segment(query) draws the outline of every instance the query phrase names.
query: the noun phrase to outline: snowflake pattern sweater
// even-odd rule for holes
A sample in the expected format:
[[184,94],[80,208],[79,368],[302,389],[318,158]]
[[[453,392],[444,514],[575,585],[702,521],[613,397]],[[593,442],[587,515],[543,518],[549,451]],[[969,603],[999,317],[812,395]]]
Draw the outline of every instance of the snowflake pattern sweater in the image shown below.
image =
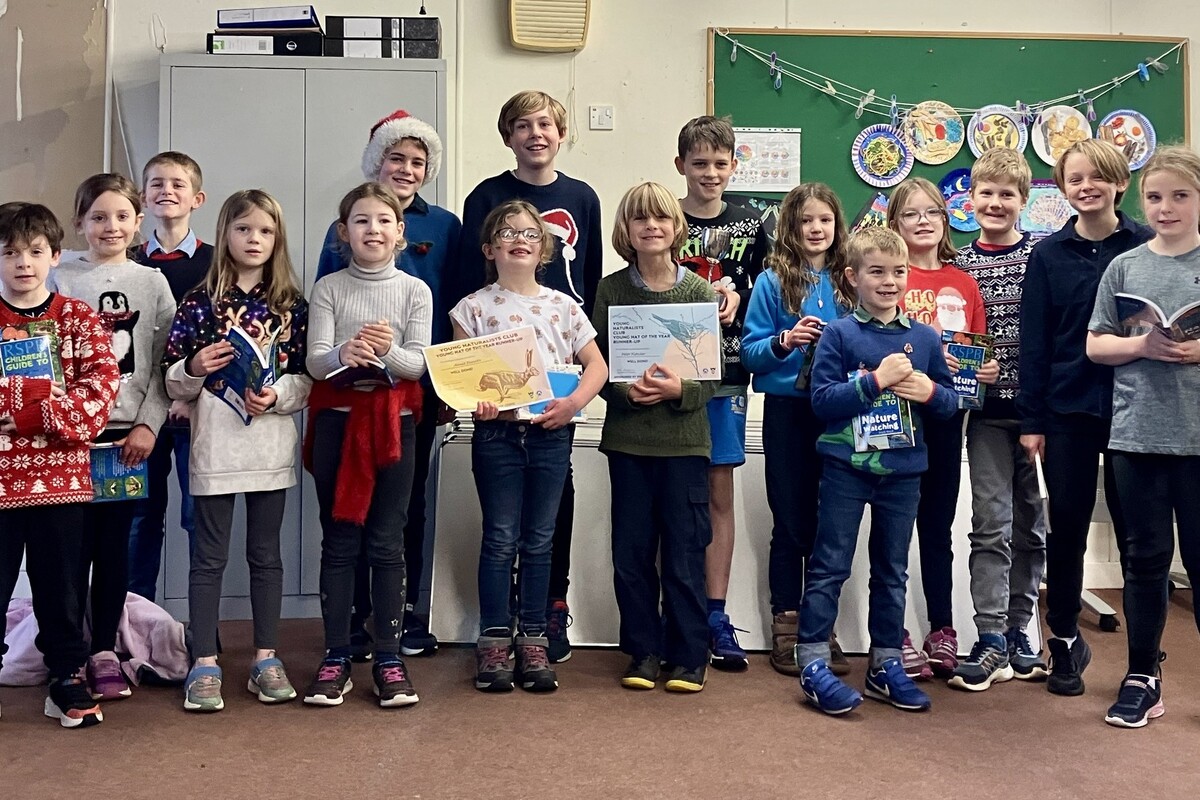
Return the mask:
[[983,418],[1020,420],[1015,401],[1019,388],[1018,376],[1021,292],[1026,266],[1035,241],[1029,233],[1024,233],[1019,242],[1009,247],[989,249],[980,246],[977,241],[960,249],[954,265],[976,280],[985,310],[987,332],[995,337],[994,355],[1001,367],[997,383],[987,387],[983,409],[973,413]]
[[12,417],[17,431],[0,434],[0,509],[92,501],[89,443],[104,430],[119,386],[119,371],[110,346],[111,338],[95,312],[83,302],[55,294],[45,313],[36,317],[22,316],[0,302],[0,329],[5,337],[19,336],[25,323],[50,319],[57,328],[65,391],[64,397],[52,398],[50,380],[0,376],[0,417]]

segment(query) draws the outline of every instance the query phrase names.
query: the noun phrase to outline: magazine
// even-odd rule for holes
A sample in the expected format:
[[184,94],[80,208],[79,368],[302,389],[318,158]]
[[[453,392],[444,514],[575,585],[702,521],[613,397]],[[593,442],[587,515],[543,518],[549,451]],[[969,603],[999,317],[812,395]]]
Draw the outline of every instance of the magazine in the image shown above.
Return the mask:
[[1169,317],[1156,303],[1142,296],[1122,292],[1115,295],[1117,314],[1127,336],[1142,335],[1156,329],[1177,342],[1200,339],[1200,301],[1189,304],[1178,310]]
[[339,389],[359,389],[368,390],[378,386],[392,388],[396,386],[396,380],[387,367],[382,361],[375,360],[368,366],[344,366],[330,373],[327,378],[333,386]]
[[59,354],[59,343],[56,324],[51,320],[39,320],[20,325],[6,325],[0,334],[0,377],[19,376],[34,378],[47,378],[62,383],[63,372]]
[[234,349],[234,359],[223,368],[209,377],[206,384],[216,395],[227,403],[242,419],[248,427],[253,419],[246,409],[245,398],[247,391],[253,391],[256,395],[276,381],[276,365],[278,361],[278,331],[270,336],[265,350],[239,326],[232,326],[226,338]]
[[126,467],[121,460],[122,447],[114,443],[107,444],[93,444],[90,448],[91,478],[93,493],[93,502],[105,502],[136,499],[148,498],[148,461],[144,460],[136,467]]
[[994,335],[947,330],[942,332],[942,341],[946,347],[946,352],[956,358],[959,363],[959,371],[952,376],[954,389],[958,397],[958,408],[963,409],[982,409],[984,401],[986,386],[978,380],[977,373],[984,363],[993,358]]
[[[580,384],[583,369],[582,365],[573,364],[569,365],[556,365],[548,367],[546,373],[554,398],[563,398],[569,396]],[[548,400],[525,407],[517,408],[516,413],[518,419],[531,419],[544,412],[549,402]],[[572,418],[572,422],[586,421],[587,417],[585,409],[581,407]]]
[[[910,403],[886,388],[875,400],[867,411],[855,417],[852,422],[852,427],[855,452],[863,452],[904,448],[915,446],[915,437],[911,407]],[[856,380],[865,370],[849,373],[849,380]]]

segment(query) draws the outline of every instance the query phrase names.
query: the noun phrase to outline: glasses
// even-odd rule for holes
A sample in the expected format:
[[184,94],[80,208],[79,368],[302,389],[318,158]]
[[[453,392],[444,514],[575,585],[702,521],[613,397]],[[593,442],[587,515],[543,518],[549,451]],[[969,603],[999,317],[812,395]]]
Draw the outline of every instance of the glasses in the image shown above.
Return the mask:
[[931,222],[942,219],[943,211],[939,208],[929,208],[921,211],[915,210],[902,211],[898,215],[899,219],[907,224],[914,224],[923,219]]
[[502,228],[496,233],[496,238],[505,243],[514,243],[519,237],[523,237],[527,242],[535,243],[541,241],[543,235],[541,230],[536,228],[529,228],[522,230],[517,230],[510,228]]

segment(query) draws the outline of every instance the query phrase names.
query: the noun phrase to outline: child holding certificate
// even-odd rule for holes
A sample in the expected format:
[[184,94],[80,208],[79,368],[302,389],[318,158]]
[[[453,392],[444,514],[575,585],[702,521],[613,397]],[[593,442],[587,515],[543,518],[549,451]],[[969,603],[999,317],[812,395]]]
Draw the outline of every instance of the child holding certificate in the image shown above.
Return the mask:
[[[471,460],[483,517],[483,532],[478,572],[481,634],[477,642],[476,689],[492,692],[510,692],[517,681],[528,691],[547,692],[557,689],[557,677],[549,662],[545,597],[549,589],[552,545],[556,518],[571,455],[571,427],[576,413],[595,397],[607,379],[607,367],[596,342],[597,332],[576,300],[537,281],[554,254],[554,240],[536,209],[526,201],[512,200],[493,208],[483,224],[480,244],[486,260],[487,285],[463,298],[450,312],[455,339],[465,339],[527,326],[534,327],[544,366],[582,364],[583,370],[578,386],[567,396],[554,398],[531,420],[518,419],[515,411],[500,412],[496,403],[481,400],[476,407]],[[518,629],[514,640],[510,627],[509,596],[513,563],[520,553]],[[500,385],[519,385],[529,378],[521,371],[488,373]],[[515,648],[516,672],[508,665],[509,645]]]
[[[661,656],[673,667],[665,686],[668,691],[699,692],[705,687],[709,635],[705,588],[705,550],[712,537],[709,509],[708,467],[711,444],[706,405],[719,384],[719,374],[712,380],[684,380],[670,367],[653,363],[635,382],[609,382],[601,392],[608,402],[600,448],[608,456],[612,495],[612,539],[615,589],[620,615],[620,648],[633,659],[620,682],[628,689],[653,689],[659,676]],[[615,250],[629,265],[600,281],[593,316],[602,350],[609,345],[610,307],[716,303],[714,291],[705,281],[676,260],[688,231],[678,199],[660,184],[643,183],[628,191],[619,204],[612,240]],[[661,552],[661,577],[656,567]]]

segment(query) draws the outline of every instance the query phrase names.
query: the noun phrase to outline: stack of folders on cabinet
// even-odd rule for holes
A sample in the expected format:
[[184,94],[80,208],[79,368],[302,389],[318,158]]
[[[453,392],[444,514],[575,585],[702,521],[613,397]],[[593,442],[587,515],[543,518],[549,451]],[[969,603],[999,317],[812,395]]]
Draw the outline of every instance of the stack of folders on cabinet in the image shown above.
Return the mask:
[[217,29],[207,36],[207,50],[209,54],[323,56],[325,36],[313,5],[282,6],[217,10]]
[[327,15],[325,19],[327,34],[324,44],[324,54],[328,56],[370,58],[409,58],[436,59],[441,57],[441,32],[439,18],[426,16],[408,17],[375,17]]

